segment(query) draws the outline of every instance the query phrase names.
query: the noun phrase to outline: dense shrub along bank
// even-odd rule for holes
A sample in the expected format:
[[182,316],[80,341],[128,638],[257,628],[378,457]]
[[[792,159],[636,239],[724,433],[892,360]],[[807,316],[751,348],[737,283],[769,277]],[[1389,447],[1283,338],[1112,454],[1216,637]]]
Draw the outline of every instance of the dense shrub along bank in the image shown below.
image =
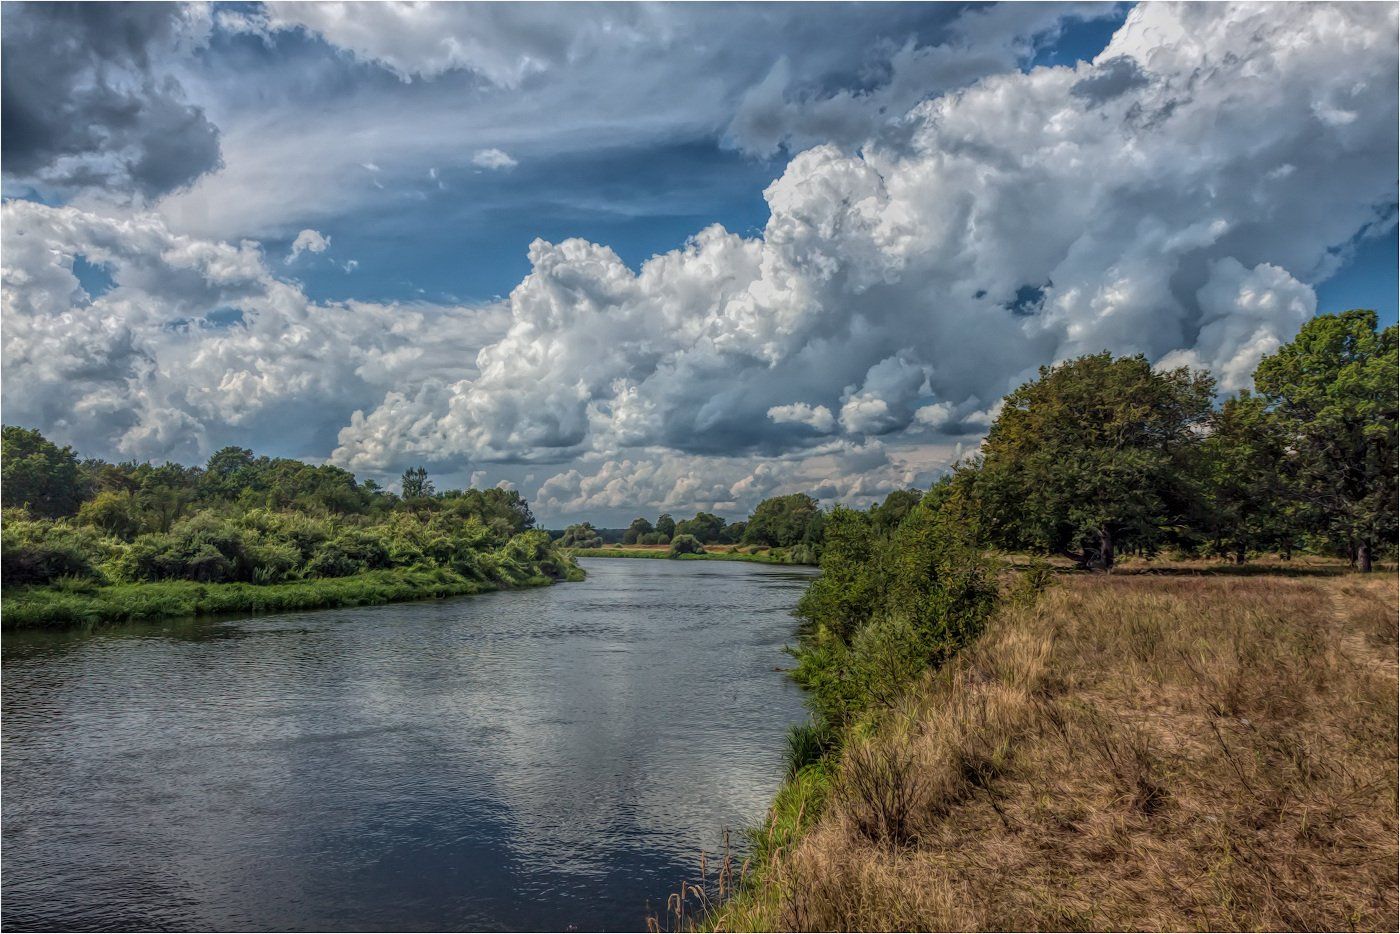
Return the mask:
[[582,571],[539,529],[519,493],[498,490],[434,492],[424,472],[411,471],[415,496],[395,497],[340,470],[262,458],[232,448],[216,454],[205,469],[79,461],[69,449],[59,449],[33,431],[4,428],[5,509],[0,564],[5,585],[4,620],[6,627],[144,618],[163,615],[339,605],[461,593],[581,577]]

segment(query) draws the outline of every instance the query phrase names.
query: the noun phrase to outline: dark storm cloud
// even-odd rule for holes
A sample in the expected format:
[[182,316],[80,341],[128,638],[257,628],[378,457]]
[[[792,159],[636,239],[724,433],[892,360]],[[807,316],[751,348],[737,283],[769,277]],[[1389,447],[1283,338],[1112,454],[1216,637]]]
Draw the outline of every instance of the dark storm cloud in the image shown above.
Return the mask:
[[1095,73],[1075,83],[1070,90],[1072,95],[1092,105],[1097,105],[1116,98],[1129,91],[1144,87],[1149,80],[1134,59],[1124,56],[1119,56],[1101,63]]
[[96,188],[122,195],[136,194],[149,199],[187,184],[220,163],[219,132],[199,107],[188,102],[177,79],[164,72],[162,60],[190,38],[190,12],[175,3],[5,4],[3,8],[3,99],[0,103],[0,145],[6,177],[62,192]]

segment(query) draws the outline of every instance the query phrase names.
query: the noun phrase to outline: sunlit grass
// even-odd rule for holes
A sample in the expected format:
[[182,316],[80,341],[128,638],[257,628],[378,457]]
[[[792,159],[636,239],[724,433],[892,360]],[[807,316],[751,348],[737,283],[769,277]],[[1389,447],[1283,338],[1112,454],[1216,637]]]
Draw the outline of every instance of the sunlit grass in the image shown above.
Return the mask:
[[848,737],[839,760],[802,769],[783,786],[764,828],[754,834],[745,879],[723,900],[695,896],[690,912],[654,919],[656,926],[748,930],[1100,930],[1393,929],[1397,911],[1397,594],[1393,575],[1338,575],[1334,564],[1292,565],[1293,575],[1224,576],[1183,561],[1165,575],[1130,567],[1111,576],[1063,575],[1034,603],[1007,601],[987,632],[941,672],[931,673],[865,736]]

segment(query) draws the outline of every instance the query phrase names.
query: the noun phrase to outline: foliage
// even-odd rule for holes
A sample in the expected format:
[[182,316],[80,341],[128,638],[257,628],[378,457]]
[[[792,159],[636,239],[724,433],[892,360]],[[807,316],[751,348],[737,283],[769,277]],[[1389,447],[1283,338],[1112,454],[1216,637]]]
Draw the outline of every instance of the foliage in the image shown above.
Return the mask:
[[704,554],[704,548],[700,541],[690,534],[679,534],[670,543],[669,555],[673,557],[691,554]]
[[404,470],[401,479],[402,498],[409,500],[432,496],[435,491],[434,484],[428,477],[426,469],[422,465]]
[[798,661],[795,678],[809,689],[809,702],[823,727],[838,731],[869,713],[888,707],[927,667],[940,665],[978,634],[995,603],[996,589],[991,567],[954,521],[923,502],[915,505],[893,531],[882,531],[877,516],[839,507],[832,510],[825,525],[825,542],[821,558],[822,575],[811,583],[796,611],[808,624],[794,654]]
[[6,456],[24,503],[40,503],[44,510],[11,508],[4,511],[3,566],[7,615],[18,596],[31,603],[42,598],[20,590],[46,585],[64,588],[154,584],[168,581],[265,586],[356,577],[375,571],[415,568],[437,569],[486,586],[511,586],[538,579],[576,579],[581,572],[534,524],[528,505],[516,490],[470,490],[433,494],[424,472],[415,498],[398,499],[338,468],[254,456],[249,450],[231,447],[215,452],[204,469],[88,460],[79,465],[71,450],[59,449],[34,432],[5,427]]
[[36,431],[15,426],[4,426],[0,433],[0,494],[6,507],[24,507],[37,516],[52,517],[73,514],[84,494],[76,456],[71,447],[59,448]]
[[882,532],[888,532],[898,527],[905,517],[922,499],[925,494],[917,490],[908,489],[891,491],[882,503],[871,507],[869,511],[875,527]]
[[1151,548],[1171,529],[1184,524],[1190,508],[1189,459],[1211,409],[1214,381],[1208,374],[1183,368],[1158,372],[1141,356],[1115,358],[1105,352],[1042,368],[1038,377],[1009,394],[985,441],[977,485],[978,508],[992,542],[1005,548],[1027,548],[1070,555],[1105,569],[1113,566],[1115,550],[1125,544]]
[[558,541],[559,546],[565,548],[595,549],[603,547],[603,541],[594,527],[588,521],[580,524],[572,525],[566,528],[562,536]]
[[689,535],[694,537],[704,544],[715,544],[720,543],[726,526],[725,520],[715,514],[704,512],[698,512],[692,519],[682,520],[675,525],[675,533],[679,535]]
[[643,517],[638,517],[632,521],[628,528],[625,532],[622,540],[624,544],[637,544],[642,536],[651,534],[654,530],[650,521]]
[[803,542],[815,545],[821,541],[823,517],[816,499],[804,492],[764,500],[757,505],[747,521],[742,541],[747,544],[787,547]]
[[1210,417],[1209,434],[1201,441],[1200,464],[1202,491],[1196,529],[1208,538],[1216,554],[1233,554],[1237,563],[1243,563],[1248,551],[1275,548],[1291,553],[1296,539],[1294,516],[1287,493],[1291,479],[1288,474],[1289,447],[1282,420],[1262,399],[1247,392],[1228,400]]
[[1397,528],[1397,326],[1378,331],[1374,311],[1354,310],[1316,317],[1305,324],[1294,340],[1260,362],[1255,379],[1257,388],[1279,414],[1289,446],[1294,450],[1295,491],[1299,504],[1311,514],[1312,529],[1357,558],[1368,571],[1373,551],[1381,544],[1393,542]]

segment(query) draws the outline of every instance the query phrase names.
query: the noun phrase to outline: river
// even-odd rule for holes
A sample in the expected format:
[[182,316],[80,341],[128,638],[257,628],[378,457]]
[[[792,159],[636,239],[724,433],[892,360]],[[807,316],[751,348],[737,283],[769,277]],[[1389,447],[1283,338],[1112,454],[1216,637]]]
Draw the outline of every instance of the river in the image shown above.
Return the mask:
[[777,670],[796,631],[791,610],[812,572],[745,563],[592,559],[584,583],[423,603],[122,627],[90,633],[9,633],[3,647],[3,923],[8,930],[637,930],[683,878],[694,878],[700,848],[717,849],[724,833],[760,819],[781,778],[784,731],[804,716],[800,691]]

